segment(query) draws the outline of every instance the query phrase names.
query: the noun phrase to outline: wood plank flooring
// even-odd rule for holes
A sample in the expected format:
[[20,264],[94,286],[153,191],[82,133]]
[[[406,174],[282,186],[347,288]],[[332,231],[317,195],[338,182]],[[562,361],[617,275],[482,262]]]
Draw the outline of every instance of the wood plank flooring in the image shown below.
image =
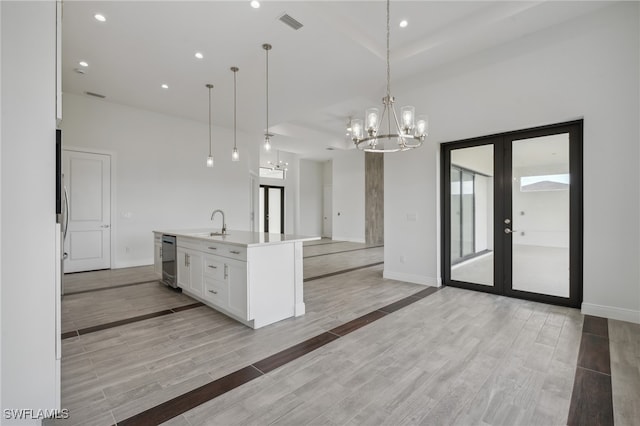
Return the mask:
[[[62,407],[70,409],[70,419],[54,421],[61,425],[112,425],[125,420],[157,422],[140,414],[172,400],[186,401],[184,394],[197,391],[210,396],[210,384],[262,361],[267,374],[252,377],[243,385],[203,401],[164,423],[172,425],[299,424],[566,424],[582,335],[583,316],[576,310],[452,288],[435,289],[382,278],[382,265],[304,282],[307,314],[254,331],[207,307],[196,307],[63,340],[62,381]],[[184,295],[168,295],[166,286],[147,284],[68,296],[63,299],[63,319],[70,329],[101,324],[88,315],[94,303],[101,322],[124,315],[131,317],[194,302]],[[609,321],[614,414],[617,424],[635,424],[640,386],[640,328],[632,324]],[[339,246],[355,248],[351,244],[321,241],[308,248],[315,257],[323,246],[330,254],[304,260],[305,277],[317,276],[381,260],[382,248],[335,253]],[[284,363],[263,361],[324,333],[341,337],[325,342],[315,350]],[[412,304],[398,301],[416,294]],[[104,274],[100,274],[101,285],[105,285]]]

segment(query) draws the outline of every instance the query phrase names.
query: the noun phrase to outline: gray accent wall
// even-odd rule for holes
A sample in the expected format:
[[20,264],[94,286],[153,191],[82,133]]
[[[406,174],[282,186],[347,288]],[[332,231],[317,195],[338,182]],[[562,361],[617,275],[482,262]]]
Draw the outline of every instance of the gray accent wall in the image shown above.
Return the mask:
[[384,244],[384,155],[382,154],[365,152],[365,240],[367,244]]

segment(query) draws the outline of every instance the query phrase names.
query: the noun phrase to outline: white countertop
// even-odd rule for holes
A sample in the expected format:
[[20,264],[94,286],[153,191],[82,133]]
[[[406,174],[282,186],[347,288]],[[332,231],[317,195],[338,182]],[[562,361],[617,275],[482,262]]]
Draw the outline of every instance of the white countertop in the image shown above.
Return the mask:
[[210,232],[219,232],[219,229],[205,228],[200,229],[192,229],[153,231],[155,233],[173,235],[179,237],[184,237],[217,242],[247,247],[264,245],[289,243],[318,240],[321,237],[304,236],[300,235],[252,232],[248,231],[230,230],[224,235],[210,236]]

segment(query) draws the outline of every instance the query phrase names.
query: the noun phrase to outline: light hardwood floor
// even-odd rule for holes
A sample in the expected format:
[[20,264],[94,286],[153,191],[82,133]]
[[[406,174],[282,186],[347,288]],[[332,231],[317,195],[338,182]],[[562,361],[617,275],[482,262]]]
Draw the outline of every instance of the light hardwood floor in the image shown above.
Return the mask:
[[[447,287],[175,418],[165,424],[184,425],[282,424],[287,425],[320,424],[394,425],[399,424],[522,424],[564,424],[567,419],[582,328],[582,314],[575,310]],[[259,330],[250,329],[209,308],[200,307],[63,340],[62,381],[62,407],[70,409],[71,417],[58,425],[111,425],[344,323],[418,291],[425,287],[382,278],[382,264],[305,283],[306,315],[282,321]],[[194,302],[157,284],[146,284],[67,296],[63,300],[63,318],[69,327],[139,315],[151,309],[164,309]],[[616,424],[632,424],[637,417],[640,383],[640,326],[610,321],[612,375]],[[382,260],[382,247],[304,259],[305,278]],[[339,244],[324,243],[305,248],[305,256],[337,252]],[[91,320],[92,306],[100,319]]]

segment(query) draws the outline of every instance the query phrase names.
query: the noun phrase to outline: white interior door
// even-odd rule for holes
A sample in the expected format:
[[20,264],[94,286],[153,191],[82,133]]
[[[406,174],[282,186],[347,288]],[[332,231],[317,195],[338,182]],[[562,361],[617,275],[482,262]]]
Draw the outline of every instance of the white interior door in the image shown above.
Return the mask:
[[323,197],[323,237],[328,238],[332,238],[332,186],[326,185],[328,186],[324,186]]
[[110,268],[111,235],[110,174],[110,155],[64,150],[63,159],[64,182],[68,199],[68,223],[64,247],[66,255],[64,262],[64,273],[77,272]]

